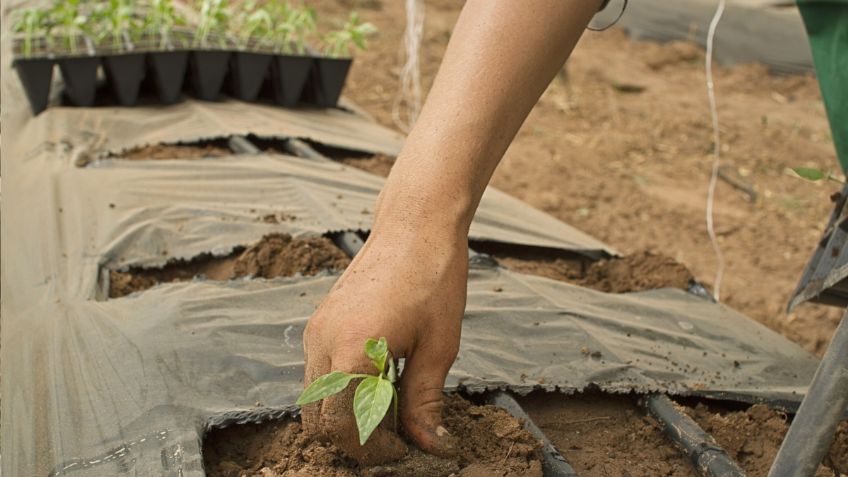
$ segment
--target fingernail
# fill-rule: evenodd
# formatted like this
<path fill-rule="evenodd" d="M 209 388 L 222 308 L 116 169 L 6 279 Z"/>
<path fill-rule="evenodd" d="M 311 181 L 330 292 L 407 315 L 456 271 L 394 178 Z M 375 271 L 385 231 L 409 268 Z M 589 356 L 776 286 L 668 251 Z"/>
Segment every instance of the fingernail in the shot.
<path fill-rule="evenodd" d="M 450 434 L 447 430 L 447 429 L 440 425 L 436 428 L 435 432 L 438 437 L 441 437 L 450 436 Z"/>

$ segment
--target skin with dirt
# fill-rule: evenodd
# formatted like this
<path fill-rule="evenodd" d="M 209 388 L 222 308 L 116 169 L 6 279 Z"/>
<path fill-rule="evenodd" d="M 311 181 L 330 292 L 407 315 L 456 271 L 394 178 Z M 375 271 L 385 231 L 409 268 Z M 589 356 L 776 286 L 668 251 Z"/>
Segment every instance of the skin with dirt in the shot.
<path fill-rule="evenodd" d="M 786 414 L 769 408 L 761 404 L 755 405 L 743 411 L 714 412 L 702 403 L 685 410 L 701 427 L 712 435 L 716 440 L 745 471 L 749 477 L 766 477 L 770 466 L 773 461 L 790 424 Z M 819 477 L 830 477 L 848 474 L 848 421 L 844 421 L 839 426 L 834 443 L 815 475 Z"/>
<path fill-rule="evenodd" d="M 473 477 L 494 476 L 541 477 L 542 473 L 538 442 L 522 427 L 520 422 L 501 409 L 491 406 L 477 406 L 455 395 L 446 397 L 444 426 L 460 442 L 456 459 L 444 459 L 425 453 L 413 446 L 409 447 L 409 453 L 397 462 L 382 466 L 362 467 L 345 458 L 334 445 L 305 435 L 299 422 L 291 421 L 237 426 L 213 431 L 205 438 L 203 452 L 208 477 L 239 477 L 243 476 L 280 477 L 303 477 L 310 476 L 333 477 L 387 477 L 396 476 L 445 477 L 452 476 Z"/>
<path fill-rule="evenodd" d="M 703 49 L 685 42 L 660 43 L 630 40 L 620 29 L 585 33 L 564 68 L 537 103 L 495 173 L 491 185 L 553 215 L 610 244 L 626 256 L 648 251 L 675 258 L 711 288 L 717 263 L 704 227 L 704 209 L 711 165 L 712 132 L 706 93 Z M 722 179 L 717 186 L 715 224 L 727 265 L 722 288 L 722 301 L 821 356 L 841 315 L 841 309 L 806 304 L 787 316 L 784 309 L 823 231 L 832 207 L 828 198 L 839 186 L 801 180 L 786 171 L 789 167 L 805 166 L 838 171 L 835 151 L 815 77 L 772 75 L 761 65 L 714 66 L 724 172 L 749 185 L 758 195 L 757 202 Z M 380 30 L 353 64 L 345 94 L 385 126 L 395 127 L 391 115 L 399 87 L 397 51 L 403 40 L 404 2 L 336 0 L 315 0 L 309 3 L 327 19 L 342 19 L 354 7 Z M 419 59 L 423 94 L 428 92 L 463 2 L 425 0 L 426 16 Z"/>
<path fill-rule="evenodd" d="M 324 237 L 313 237 L 301 239 L 295 239 L 286 234 L 269 234 L 247 249 L 238 250 L 225 257 L 215 257 L 208 254 L 188 261 L 174 261 L 161 268 L 151 269 L 131 269 L 125 272 L 110 271 L 110 298 L 116 298 L 150 288 L 159 283 L 182 281 L 188 281 L 201 276 L 211 280 L 228 280 L 241 277 L 256 277 L 269 279 L 277 277 L 292 276 L 296 274 L 313 275 L 326 270 L 336 271 L 343 270 L 350 262 L 349 258 L 328 239 Z"/>
<path fill-rule="evenodd" d="M 157 160 L 180 159 L 199 159 L 213 157 L 219 157 L 232 155 L 232 153 L 223 140 L 218 140 L 185 144 L 157 144 L 138 147 L 128 150 L 114 156 L 115 158 L 134 160 Z"/>

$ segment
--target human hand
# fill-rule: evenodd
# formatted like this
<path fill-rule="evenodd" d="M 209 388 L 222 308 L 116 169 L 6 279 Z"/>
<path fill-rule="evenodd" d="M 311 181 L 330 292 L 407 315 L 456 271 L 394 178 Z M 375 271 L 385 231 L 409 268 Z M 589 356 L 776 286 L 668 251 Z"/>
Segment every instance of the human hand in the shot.
<path fill-rule="evenodd" d="M 387 337 L 392 357 L 405 359 L 399 390 L 401 424 L 406 434 L 424 450 L 437 455 L 452 455 L 455 444 L 441 424 L 442 394 L 445 378 L 458 352 L 462 316 L 465 305 L 468 268 L 466 237 L 439 237 L 441 230 L 429 236 L 418 231 L 411 232 L 382 229 L 375 231 L 310 319 L 304 332 L 305 370 L 305 386 L 328 372 L 373 373 L 373 366 L 363 352 L 363 345 L 368 338 Z M 399 459 L 406 453 L 406 447 L 396 434 L 384 427 L 376 429 L 364 446 L 360 446 L 357 428 L 352 409 L 355 385 L 349 385 L 345 391 L 322 401 L 304 406 L 302 413 L 305 431 L 325 435 L 349 456 L 363 464 L 375 465 Z"/>

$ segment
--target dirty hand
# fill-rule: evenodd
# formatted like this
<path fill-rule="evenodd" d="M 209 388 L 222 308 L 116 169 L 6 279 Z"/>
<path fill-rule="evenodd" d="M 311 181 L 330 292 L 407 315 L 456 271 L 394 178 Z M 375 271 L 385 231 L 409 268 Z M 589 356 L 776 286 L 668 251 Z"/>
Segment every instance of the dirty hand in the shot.
<path fill-rule="evenodd" d="M 304 333 L 305 367 L 305 385 L 331 371 L 374 374 L 373 366 L 364 353 L 364 343 L 369 338 L 386 337 L 391 355 L 396 359 L 405 358 L 399 385 L 399 422 L 407 435 L 426 451 L 443 456 L 451 455 L 455 444 L 441 424 L 442 392 L 445 378 L 458 352 L 462 314 L 465 306 L 468 263 L 466 232 L 448 233 L 431 223 L 415 225 L 413 220 L 404 220 L 402 226 L 380 224 L 379 214 L 371 236 L 309 321 Z M 360 445 L 352 405 L 356 380 L 345 391 L 322 401 L 304 406 L 302 416 L 306 431 L 327 437 L 351 457 L 364 464 L 375 465 L 399 459 L 406 453 L 406 446 L 391 429 L 393 412 L 389 411 L 382 427 L 376 429 L 364 447 Z"/>

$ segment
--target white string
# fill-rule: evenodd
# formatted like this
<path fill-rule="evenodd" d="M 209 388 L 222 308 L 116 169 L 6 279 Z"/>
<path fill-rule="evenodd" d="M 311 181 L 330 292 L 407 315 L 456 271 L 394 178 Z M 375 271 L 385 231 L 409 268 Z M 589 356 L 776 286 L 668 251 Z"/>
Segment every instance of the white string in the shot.
<path fill-rule="evenodd" d="M 719 169 L 720 157 L 719 126 L 714 87 L 712 69 L 713 48 L 715 32 L 725 8 L 725 0 L 719 0 L 717 8 L 709 26 L 706 43 L 706 57 L 705 62 L 707 91 L 712 122 L 714 148 L 712 170 L 708 190 L 706 209 L 706 222 L 707 230 L 717 261 L 717 268 L 713 294 L 716 301 L 720 301 L 720 292 L 724 269 L 724 258 L 715 233 L 713 217 L 713 208 Z"/>
<path fill-rule="evenodd" d="M 399 90 L 394 102 L 392 110 L 392 117 L 395 124 L 404 132 L 408 133 L 412 128 L 420 112 L 422 100 L 419 63 L 419 53 L 425 14 L 423 3 L 419 0 L 405 0 L 406 16 L 406 27 L 404 35 L 404 41 L 399 53 L 400 62 L 402 66 L 399 79 L 400 81 Z"/>

